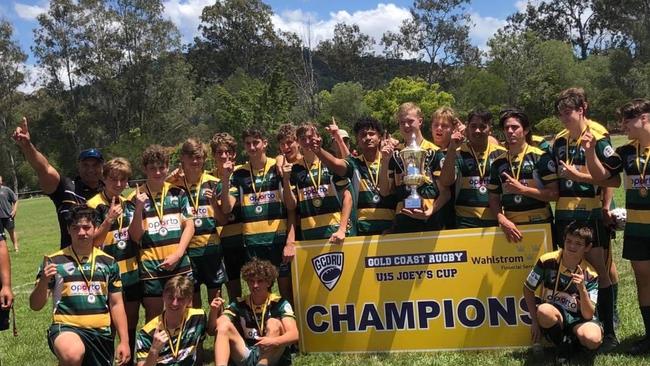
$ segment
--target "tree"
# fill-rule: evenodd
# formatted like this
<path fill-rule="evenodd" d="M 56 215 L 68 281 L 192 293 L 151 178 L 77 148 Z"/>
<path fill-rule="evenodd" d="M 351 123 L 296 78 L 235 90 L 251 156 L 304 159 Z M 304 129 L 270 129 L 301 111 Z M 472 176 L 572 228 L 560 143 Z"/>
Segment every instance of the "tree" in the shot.
<path fill-rule="evenodd" d="M 361 79 L 363 71 L 360 57 L 369 56 L 375 42 L 372 38 L 365 34 L 361 33 L 357 24 L 350 25 L 343 23 L 335 24 L 334 35 L 332 39 L 323 41 L 318 45 L 317 50 L 319 54 L 336 74 L 344 81 L 352 80 L 357 81 Z"/>
<path fill-rule="evenodd" d="M 331 92 L 326 90 L 321 91 L 318 96 L 321 111 L 319 120 L 323 122 L 330 122 L 332 117 L 336 119 L 338 124 L 343 128 L 350 129 L 358 119 L 369 114 L 370 110 L 364 101 L 364 91 L 361 83 L 350 82 L 338 83 L 332 88 Z"/>
<path fill-rule="evenodd" d="M 397 130 L 397 122 L 394 118 L 400 104 L 407 102 L 414 102 L 418 104 L 422 110 L 425 117 L 425 128 L 429 125 L 431 115 L 438 108 L 442 106 L 451 106 L 454 102 L 454 97 L 449 93 L 440 90 L 439 84 L 430 84 L 425 80 L 418 78 L 394 78 L 388 85 L 381 89 L 369 91 L 364 98 L 364 101 L 371 111 L 371 115 L 381 121 L 387 130 L 392 131 Z"/>
<path fill-rule="evenodd" d="M 580 59 L 585 60 L 590 52 L 602 49 L 608 34 L 600 22 L 598 17 L 593 11 L 593 0 L 550 0 L 540 2 L 536 5 L 528 3 L 525 12 L 518 12 L 508 17 L 508 24 L 504 30 L 517 32 L 526 31 L 533 31 L 544 40 L 557 40 L 569 42 L 578 52 Z"/>
<path fill-rule="evenodd" d="M 20 68 L 22 64 L 26 61 L 27 56 L 22 50 L 17 42 L 13 38 L 13 26 L 8 22 L 0 19 L 0 123 L 0 131 L 4 137 L 8 139 L 8 135 L 10 131 L 12 112 L 18 101 L 17 88 L 24 82 L 24 75 Z M 16 167 L 15 153 L 10 144 L 2 143 L 3 155 L 7 155 L 9 168 L 12 173 L 12 184 L 15 191 L 18 191 L 18 185 Z"/>
<path fill-rule="evenodd" d="M 629 49 L 635 57 L 643 62 L 650 62 L 650 1 L 646 0 L 623 0 L 617 1 L 597 0 L 593 0 L 594 5 L 593 9 L 599 20 L 612 33 L 612 42 L 615 46 Z"/>
<path fill-rule="evenodd" d="M 449 70 L 454 67 L 467 64 L 478 63 L 480 56 L 478 49 L 470 44 L 469 38 L 470 16 L 465 10 L 465 6 L 470 0 L 415 0 L 410 10 L 412 18 L 404 20 L 398 33 L 386 32 L 382 38 L 382 43 L 385 47 L 385 52 L 388 57 L 401 58 L 407 53 L 415 54 L 420 59 L 426 60 L 429 64 L 427 79 L 429 83 L 445 81 Z"/>
<path fill-rule="evenodd" d="M 194 65 L 200 67 L 200 74 L 204 76 L 208 82 L 226 78 L 239 67 L 248 73 L 259 74 L 269 71 L 266 66 L 272 63 L 269 56 L 273 54 L 273 48 L 279 45 L 280 40 L 274 31 L 271 19 L 272 11 L 271 7 L 259 0 L 225 0 L 206 7 L 202 10 L 200 30 L 202 39 L 195 39 L 196 44 L 193 50 L 195 59 Z"/>

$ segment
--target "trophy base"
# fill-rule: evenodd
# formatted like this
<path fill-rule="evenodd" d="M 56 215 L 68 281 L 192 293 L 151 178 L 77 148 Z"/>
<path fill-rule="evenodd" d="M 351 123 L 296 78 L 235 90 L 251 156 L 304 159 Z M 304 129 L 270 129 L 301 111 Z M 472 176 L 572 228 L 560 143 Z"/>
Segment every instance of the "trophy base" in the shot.
<path fill-rule="evenodd" d="M 422 207 L 422 199 L 418 197 L 419 198 L 413 198 L 409 197 L 404 200 L 404 208 L 409 209 L 421 209 Z"/>

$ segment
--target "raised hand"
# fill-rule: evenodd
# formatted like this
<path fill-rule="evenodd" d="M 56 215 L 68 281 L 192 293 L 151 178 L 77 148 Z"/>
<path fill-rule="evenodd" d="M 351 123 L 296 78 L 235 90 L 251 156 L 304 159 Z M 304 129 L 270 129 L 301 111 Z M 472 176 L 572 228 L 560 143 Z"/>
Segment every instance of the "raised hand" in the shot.
<path fill-rule="evenodd" d="M 118 197 L 117 196 L 113 196 L 109 210 L 108 215 L 109 221 L 113 222 L 122 215 L 123 211 L 122 206 Z"/>
<path fill-rule="evenodd" d="M 597 141 L 595 137 L 588 128 L 582 136 L 581 140 L 586 151 L 587 150 L 594 150 L 596 146 Z"/>
<path fill-rule="evenodd" d="M 576 269 L 572 274 L 572 283 L 579 287 L 583 287 L 585 286 L 584 281 L 584 273 L 579 264 Z"/>
<path fill-rule="evenodd" d="M 464 141 L 465 137 L 464 132 L 465 128 L 463 125 L 462 129 L 458 128 L 452 133 L 450 141 L 448 147 L 449 150 L 453 151 L 457 149 L 462 143 Z"/>
<path fill-rule="evenodd" d="M 333 136 L 337 136 L 338 134 L 339 128 L 334 117 L 332 115 L 332 123 L 328 126 L 325 129 Z"/>
<path fill-rule="evenodd" d="M 159 353 L 169 340 L 169 337 L 167 333 L 164 329 L 163 323 L 164 322 L 160 321 L 154 333 L 151 347 L 150 351 L 155 351 L 153 352 Z"/>
<path fill-rule="evenodd" d="M 388 132 L 384 132 L 384 136 L 382 140 L 381 139 L 380 148 L 381 156 L 383 160 L 386 160 L 391 158 L 394 151 L 395 147 L 389 137 Z"/>
<path fill-rule="evenodd" d="M 503 182 L 505 190 L 503 190 L 509 193 L 520 194 L 524 194 L 524 192 L 526 188 L 526 186 L 524 185 L 519 181 L 508 174 L 507 172 L 503 172 L 502 177 L 506 180 Z"/>
<path fill-rule="evenodd" d="M 27 117 L 23 116 L 22 121 L 15 130 L 12 136 L 15 142 L 19 145 L 23 146 L 31 144 L 31 139 L 28 127 L 28 122 Z"/>
<path fill-rule="evenodd" d="M 143 208 L 146 201 L 147 201 L 148 197 L 146 193 L 141 190 L 138 184 L 136 184 L 136 206 L 139 207 Z"/>

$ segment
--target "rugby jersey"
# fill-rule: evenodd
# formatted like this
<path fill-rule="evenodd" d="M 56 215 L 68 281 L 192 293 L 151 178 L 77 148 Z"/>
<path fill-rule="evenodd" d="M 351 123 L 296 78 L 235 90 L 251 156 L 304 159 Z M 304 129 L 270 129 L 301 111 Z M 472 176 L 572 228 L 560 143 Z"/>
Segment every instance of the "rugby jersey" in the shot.
<path fill-rule="evenodd" d="M 184 190 L 165 182 L 161 192 L 156 193 L 154 198 L 150 197 L 145 201 L 143 213 L 143 226 L 144 232 L 140 244 L 140 261 L 139 271 L 141 280 L 171 277 L 180 274 L 191 272 L 189 257 L 185 253 L 180 259 L 176 267 L 171 272 L 159 268 L 166 258 L 175 253 L 178 247 L 182 233 L 182 224 L 184 220 L 192 219 L 191 210 L 187 196 Z M 160 235 L 161 224 L 156 207 L 160 208 L 162 192 L 166 192 L 163 202 L 163 218 L 166 235 Z M 137 193 L 135 189 L 128 198 L 134 202 Z M 139 186 L 141 192 L 147 193 L 146 185 Z"/>
<path fill-rule="evenodd" d="M 259 341 L 254 338 L 264 336 L 265 324 L 266 320 L 272 318 L 280 320 L 286 317 L 295 319 L 295 315 L 291 305 L 288 301 L 275 294 L 269 294 L 266 304 L 258 305 L 253 305 L 250 295 L 245 297 L 239 297 L 228 305 L 224 311 L 224 315 L 230 319 L 244 340 L 247 346 L 253 346 Z"/>
<path fill-rule="evenodd" d="M 179 329 L 175 334 L 172 334 L 168 342 L 163 345 L 158 355 L 156 362 L 157 365 L 165 365 L 188 366 L 195 365 L 198 347 L 204 341 L 207 321 L 205 313 L 202 309 L 187 308 L 184 315 L 184 324 L 182 326 L 182 333 Z M 163 313 L 149 322 L 137 333 L 136 340 L 136 362 L 145 362 L 153 342 L 153 338 L 157 327 L 163 320 Z M 175 349 L 179 341 L 178 354 L 174 357 L 174 352 L 170 346 L 170 342 Z"/>
<path fill-rule="evenodd" d="M 380 168 L 380 160 L 379 156 L 373 163 L 368 163 L 363 155 L 358 156 L 350 156 L 345 159 L 347 167 L 345 177 L 350 180 L 352 189 L 357 221 L 356 222 L 358 235 L 373 235 L 380 234 L 385 230 L 391 228 L 395 214 L 395 196 L 391 194 L 385 197 L 381 196 L 377 187 L 378 175 Z"/>
<path fill-rule="evenodd" d="M 516 224 L 551 222 L 552 218 L 551 208 L 549 203 L 521 194 L 515 194 L 503 191 L 503 184 L 507 181 L 502 175 L 506 173 L 513 178 L 518 179 L 525 186 L 530 186 L 542 189 L 549 184 L 557 181 L 556 166 L 550 154 L 538 148 L 528 145 L 518 156 L 509 156 L 508 152 L 502 154 L 491 164 L 489 192 L 501 195 L 501 203 L 506 217 Z M 511 165 L 509 158 L 513 160 Z"/>
<path fill-rule="evenodd" d="M 541 284 L 543 287 L 542 298 L 543 302 L 555 304 L 564 309 L 575 317 L 582 318 L 580 311 L 580 292 L 576 284 L 572 283 L 572 272 L 561 263 L 562 253 L 562 249 L 544 254 L 537 260 L 536 264 L 529 274 L 524 284 L 528 289 L 534 292 Z M 584 258 L 579 265 L 583 272 L 585 285 L 592 303 L 595 304 L 598 296 L 598 285 L 597 272 Z"/>
<path fill-rule="evenodd" d="M 437 224 L 439 228 L 448 229 L 456 229 L 455 196 L 455 182 L 449 187 L 450 193 L 450 199 L 441 209 L 434 213 L 429 219 L 428 227 L 436 227 Z M 445 149 L 437 150 L 431 162 L 429 170 L 430 170 L 433 178 L 436 182 L 440 175 L 447 151 L 446 147 Z"/>
<path fill-rule="evenodd" d="M 425 221 L 413 218 L 400 212 L 404 206 L 404 200 L 411 194 L 410 187 L 402 184 L 396 188 L 396 192 L 395 194 L 398 201 L 396 208 L 394 231 L 396 233 L 419 232 L 433 230 L 440 230 L 442 224 L 429 219 Z M 418 187 L 417 191 L 422 200 L 423 206 L 431 207 L 439 194 L 436 183 L 427 178 L 426 182 Z"/>
<path fill-rule="evenodd" d="M 486 150 L 481 152 L 475 150 L 477 157 L 475 158 L 467 141 L 457 148 L 455 170 L 456 170 L 455 191 L 456 224 L 458 228 L 497 226 L 496 218 L 489 209 L 489 198 L 487 187 L 489 184 L 491 166 L 498 156 L 504 153 L 506 149 L 499 145 L 491 143 L 488 139 Z M 477 159 L 481 165 L 485 164 L 484 176 L 481 176 L 477 163 Z M 480 192 L 481 185 L 486 187 L 485 193 Z"/>
<path fill-rule="evenodd" d="M 555 218 L 559 221 L 586 220 L 598 220 L 602 218 L 601 206 L 602 207 L 600 187 L 588 183 L 578 182 L 562 177 L 560 161 L 569 162 L 579 171 L 587 173 L 587 169 L 584 148 L 582 142 L 577 146 L 579 139 L 572 139 L 567 129 L 556 136 L 552 149 L 552 154 L 558 168 L 559 198 L 556 204 Z M 613 175 L 620 168 L 621 160 L 611 145 L 608 137 L 592 128 L 592 124 L 588 124 L 591 132 L 596 139 L 596 156 L 605 168 Z"/>
<path fill-rule="evenodd" d="M 317 159 L 308 168 L 303 159 L 293 163 L 290 181 L 297 199 L 300 218 L 301 235 L 303 240 L 327 239 L 338 230 L 341 221 L 342 197 L 344 189 L 349 189 L 350 184 L 348 180 L 334 175 L 328 168 Z M 346 236 L 356 234 L 355 226 L 351 220 L 346 224 Z M 314 202 L 318 202 L 320 207 L 314 204 Z M 320 186 L 319 183 L 319 172 L 320 174 Z M 319 186 L 315 187 L 314 182 Z"/>
<path fill-rule="evenodd" d="M 536 135 L 532 135 L 531 140 L 532 140 L 531 145 L 540 149 L 545 152 L 551 153 L 551 144 L 542 136 Z"/>
<path fill-rule="evenodd" d="M 650 241 L 650 166 L 647 164 L 650 159 L 650 147 L 642 148 L 635 140 L 617 148 L 616 151 L 620 157 L 622 162 L 621 169 L 625 172 L 624 185 L 626 197 L 625 201 L 627 216 L 624 232 L 624 242 L 634 242 L 646 244 Z M 642 187 L 646 187 L 646 197 L 641 196 Z M 639 174 L 642 170 L 645 174 Z"/>
<path fill-rule="evenodd" d="M 109 297 L 111 293 L 121 292 L 122 288 L 118 266 L 114 258 L 108 255 L 99 249 L 93 247 L 93 253 L 95 264 L 92 270 L 90 257 L 80 258 L 82 274 L 71 245 L 55 253 L 48 255 L 46 261 L 55 264 L 57 268 L 57 272 L 48 285 L 52 293 L 53 302 L 53 323 L 95 330 L 105 335 L 111 335 L 111 320 L 109 308 Z M 40 280 L 43 276 L 43 263 L 38 270 L 37 279 Z M 86 279 L 91 284 L 89 289 Z M 94 297 L 91 301 L 89 295 Z"/>
<path fill-rule="evenodd" d="M 137 243 L 131 240 L 128 232 L 129 226 L 132 222 L 135 209 L 134 203 L 119 195 L 119 199 L 122 206 L 122 217 L 115 220 L 111 225 L 105 237 L 102 241 L 101 249 L 116 260 L 118 265 L 122 283 L 124 287 L 135 285 L 139 282 L 138 263 L 138 257 L 139 251 Z M 103 191 L 90 199 L 87 203 L 88 206 L 97 210 L 99 214 L 100 223 L 104 221 L 107 217 L 113 200 L 109 200 Z"/>
<path fill-rule="evenodd" d="M 217 227 L 217 234 L 220 239 L 220 245 L 224 248 L 238 248 L 243 246 L 243 244 L 241 214 L 241 207 L 237 201 L 231 212 L 227 218 L 228 221 L 225 225 Z M 217 179 L 215 194 L 217 197 L 221 197 L 222 183 L 221 179 L 218 175 L 216 170 L 214 175 Z M 234 171 L 239 169 L 241 166 L 235 166 Z"/>
<path fill-rule="evenodd" d="M 219 237 L 216 230 L 217 224 L 214 215 L 214 210 L 209 200 L 205 195 L 205 191 L 214 191 L 217 184 L 217 178 L 204 172 L 197 183 L 189 184 L 185 179 L 174 176 L 169 179 L 168 182 L 185 190 L 194 220 L 195 232 L 188 246 L 187 253 L 190 257 L 198 257 L 204 255 L 211 255 L 219 252 Z M 199 184 L 201 189 L 197 188 Z"/>
<path fill-rule="evenodd" d="M 246 163 L 232 173 L 230 195 L 236 199 L 240 206 L 243 241 L 246 246 L 268 246 L 282 244 L 286 241 L 287 219 L 286 209 L 282 199 L 282 181 L 276 170 L 276 160 L 268 156 L 262 174 L 252 171 L 250 163 Z"/>

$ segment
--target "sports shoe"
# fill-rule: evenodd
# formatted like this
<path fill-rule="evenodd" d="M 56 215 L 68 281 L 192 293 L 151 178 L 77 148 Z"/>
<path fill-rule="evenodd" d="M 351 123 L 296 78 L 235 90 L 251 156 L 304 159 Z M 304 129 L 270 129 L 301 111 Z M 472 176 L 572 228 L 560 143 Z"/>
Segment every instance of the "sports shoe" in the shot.
<path fill-rule="evenodd" d="M 614 334 L 608 334 L 604 336 L 603 341 L 601 345 L 598 349 L 598 353 L 603 354 L 610 353 L 615 350 L 618 346 L 619 345 L 619 341 L 618 340 Z"/>
<path fill-rule="evenodd" d="M 555 362 L 556 365 L 563 365 L 568 363 L 570 359 L 572 352 L 573 346 L 570 338 L 565 336 L 562 342 L 557 346 Z"/>
<path fill-rule="evenodd" d="M 642 355 L 648 353 L 650 353 L 650 337 L 646 337 L 636 342 L 627 352 L 628 354 L 633 355 Z"/>

